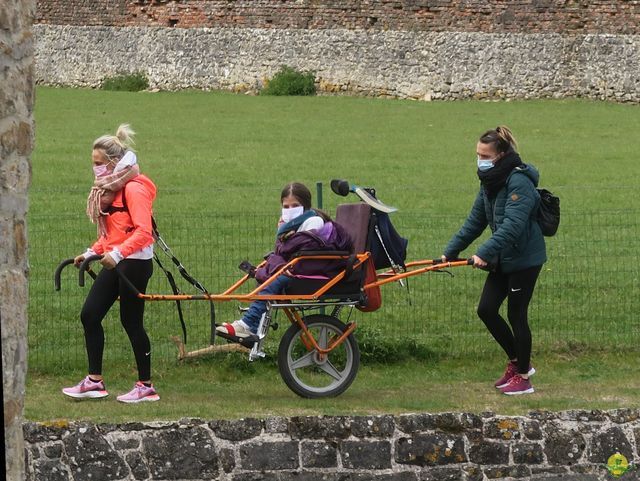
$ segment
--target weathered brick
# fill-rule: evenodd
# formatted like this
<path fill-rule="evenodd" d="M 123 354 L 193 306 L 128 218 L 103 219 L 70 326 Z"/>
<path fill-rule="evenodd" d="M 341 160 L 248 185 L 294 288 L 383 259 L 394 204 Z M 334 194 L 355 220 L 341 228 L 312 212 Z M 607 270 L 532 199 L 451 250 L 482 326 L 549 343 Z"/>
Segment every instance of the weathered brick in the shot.
<path fill-rule="evenodd" d="M 391 467 L 391 445 L 389 441 L 343 441 L 340 446 L 341 457 L 343 466 L 349 469 L 365 469 L 369 470 L 382 469 L 386 469 Z"/>
<path fill-rule="evenodd" d="M 92 481 L 96 479 L 119 479 L 125 477 L 129 471 L 128 466 L 120 456 L 107 442 L 94 426 L 86 428 L 81 427 L 64 439 L 65 451 L 70 460 L 70 465 L 74 480 L 82 481 Z"/>
<path fill-rule="evenodd" d="M 525 464 L 529 465 L 534 464 L 542 464 L 544 461 L 544 455 L 542 446 L 535 443 L 522 443 L 513 445 L 512 450 L 513 462 L 517 464 Z"/>
<path fill-rule="evenodd" d="M 478 464 L 487 465 L 507 464 L 509 459 L 509 447 L 505 444 L 489 441 L 483 441 L 472 445 L 470 448 L 469 457 L 470 461 Z"/>
<path fill-rule="evenodd" d="M 217 437 L 232 441 L 239 441 L 253 438 L 258 436 L 261 434 L 263 426 L 261 420 L 250 418 L 245 419 L 233 420 L 218 420 L 210 422 L 209 426 Z"/>
<path fill-rule="evenodd" d="M 251 442 L 240 447 L 240 460 L 242 469 L 249 470 L 272 470 L 293 469 L 299 467 L 298 448 L 298 442 L 294 441 L 284 441 L 280 442 Z"/>
<path fill-rule="evenodd" d="M 495 418 L 484 423 L 484 433 L 487 438 L 507 440 L 515 440 L 520 439 L 521 436 L 519 424 L 517 420 L 513 418 Z"/>
<path fill-rule="evenodd" d="M 605 464 L 610 456 L 618 452 L 622 454 L 627 458 L 629 462 L 633 462 L 633 449 L 624 432 L 618 427 L 612 427 L 603 432 L 598 433 L 591 438 L 589 445 L 589 461 L 596 463 Z"/>
<path fill-rule="evenodd" d="M 125 459 L 131 470 L 131 472 L 136 480 L 145 480 L 149 478 L 149 470 L 147 465 L 143 457 L 140 452 L 135 451 L 127 454 Z"/>
<path fill-rule="evenodd" d="M 152 478 L 167 479 L 193 479 L 213 477 L 218 473 L 218 461 L 214 444 L 209 432 L 204 427 L 193 427 L 180 429 L 170 428 L 159 432 L 146 435 L 142 440 L 142 450 L 148 462 L 149 469 Z"/>
<path fill-rule="evenodd" d="M 424 466 L 432 466 L 467 462 L 467 457 L 464 450 L 464 442 L 461 437 L 454 435 L 448 435 L 440 433 L 434 434 L 416 434 L 408 438 L 404 437 L 398 439 L 395 444 L 395 459 L 397 463 Z"/>
<path fill-rule="evenodd" d="M 556 422 L 548 424 L 545 428 L 546 434 L 546 441 L 544 451 L 549 463 L 553 465 L 562 465 L 567 466 L 578 463 L 586 447 L 586 441 L 582 434 L 574 430 L 569 430 L 564 428 Z"/>
<path fill-rule="evenodd" d="M 356 0 L 300 2 L 282 4 L 271 0 L 236 1 L 218 0 L 183 0 L 178 3 L 160 1 L 156 2 L 116 0 L 38 0 L 37 21 L 41 23 L 83 25 L 155 26 L 184 28 L 205 27 L 279 28 L 312 29 L 340 28 L 347 29 L 437 31 L 448 30 L 468 32 L 473 31 L 496 33 L 523 31 L 534 33 L 555 33 L 568 31 L 572 33 L 600 33 L 639 34 L 640 13 L 634 8 L 612 8 L 611 2 L 590 2 L 585 6 L 569 8 L 562 1 L 545 1 L 543 15 L 538 2 L 520 2 L 514 7 L 512 2 L 505 0 L 434 2 L 399 2 L 387 1 L 363 2 Z"/>
<path fill-rule="evenodd" d="M 292 438 L 332 438 L 347 438 L 351 433 L 350 425 L 351 419 L 345 416 L 337 416 L 335 417 L 291 417 L 289 424 L 289 432 Z"/>
<path fill-rule="evenodd" d="M 300 444 L 302 464 L 304 468 L 329 468 L 337 466 L 337 446 L 333 443 L 321 441 L 302 441 Z"/>
<path fill-rule="evenodd" d="M 510 466 L 496 467 L 485 469 L 484 473 L 488 479 L 516 478 L 529 478 L 530 474 L 530 470 L 528 466 L 520 465 L 515 466 Z"/>
<path fill-rule="evenodd" d="M 395 428 L 394 416 L 389 415 L 382 416 L 358 416 L 353 418 L 351 424 L 351 431 L 354 436 L 359 437 L 389 437 L 393 435 Z"/>

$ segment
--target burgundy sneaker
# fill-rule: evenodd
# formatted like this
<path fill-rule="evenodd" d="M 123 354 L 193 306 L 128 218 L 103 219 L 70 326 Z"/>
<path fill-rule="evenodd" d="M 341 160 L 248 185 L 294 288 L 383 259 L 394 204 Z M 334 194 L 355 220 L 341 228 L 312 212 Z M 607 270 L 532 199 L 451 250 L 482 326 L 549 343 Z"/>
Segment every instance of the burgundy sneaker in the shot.
<path fill-rule="evenodd" d="M 520 374 L 515 374 L 508 382 L 506 386 L 505 386 L 500 389 L 504 394 L 508 395 L 512 395 L 529 394 L 534 392 L 534 388 L 533 388 L 529 379 L 524 379 Z"/>
<path fill-rule="evenodd" d="M 505 371 L 502 377 L 495 382 L 494 386 L 498 389 L 500 389 L 506 386 L 511 378 L 518 373 L 518 369 L 517 365 L 510 360 Z M 533 366 L 529 365 L 529 370 L 527 374 L 531 377 L 536 371 Z"/>

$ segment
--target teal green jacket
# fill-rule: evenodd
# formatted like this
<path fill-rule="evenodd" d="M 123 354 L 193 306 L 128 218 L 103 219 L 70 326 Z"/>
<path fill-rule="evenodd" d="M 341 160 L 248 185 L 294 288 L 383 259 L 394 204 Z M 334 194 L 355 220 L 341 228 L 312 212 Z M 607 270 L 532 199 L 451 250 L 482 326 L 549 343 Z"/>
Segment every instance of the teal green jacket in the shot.
<path fill-rule="evenodd" d="M 502 272 L 509 273 L 544 264 L 547 259 L 545 241 L 537 220 L 537 214 L 540 202 L 540 197 L 536 189 L 540 175 L 534 166 L 525 164 L 514 169 L 507 179 L 505 187 L 498 192 L 495 198 L 490 200 L 481 186 L 470 213 L 460 230 L 452 237 L 443 254 L 448 258 L 457 258 L 460 252 L 467 248 L 489 226 L 492 232 L 492 236 L 477 249 L 476 255 L 490 264 L 499 265 Z"/>

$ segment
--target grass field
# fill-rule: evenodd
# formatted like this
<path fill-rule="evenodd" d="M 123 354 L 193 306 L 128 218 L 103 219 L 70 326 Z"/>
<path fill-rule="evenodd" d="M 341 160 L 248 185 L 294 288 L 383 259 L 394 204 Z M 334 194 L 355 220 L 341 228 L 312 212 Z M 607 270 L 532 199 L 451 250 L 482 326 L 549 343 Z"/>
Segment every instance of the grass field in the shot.
<path fill-rule="evenodd" d="M 96 232 L 82 212 L 91 179 L 90 150 L 93 139 L 127 121 L 138 131 L 137 151 L 144 172 L 156 182 L 160 194 L 154 208 L 163 233 L 181 259 L 212 292 L 224 289 L 238 276 L 235 267 L 241 258 L 256 259 L 269 250 L 281 186 L 292 179 L 312 185 L 340 177 L 377 188 L 381 199 L 400 208 L 393 221 L 410 240 L 411 259 L 436 256 L 464 218 L 476 193 L 475 142 L 481 132 L 500 123 L 510 125 L 519 140 L 522 157 L 542 170 L 542 184 L 562 196 L 563 220 L 560 234 L 548 242 L 550 260 L 543 272 L 531 312 L 535 356 L 546 366 L 539 377 L 540 394 L 525 401 L 506 402 L 485 386 L 502 369 L 502 359 L 473 311 L 484 275 L 471 269 L 457 272 L 455 278 L 428 275 L 411 283 L 412 306 L 398 286 L 386 286 L 382 311 L 358 318 L 365 340 L 372 328 L 398 340 L 415 339 L 434 356 L 387 365 L 367 364 L 351 389 L 337 400 L 314 402 L 298 400 L 280 381 L 272 359 L 248 367 L 240 357 L 216 358 L 186 365 L 177 364 L 168 336 L 180 331 L 171 305 L 149 305 L 146 318 L 154 349 L 155 377 L 165 395 L 161 406 L 135 412 L 142 418 L 217 415 L 232 417 L 261 413 L 381 411 L 470 409 L 512 412 L 534 408 L 611 407 L 638 402 L 638 384 L 623 382 L 620 395 L 609 393 L 619 365 L 632 366 L 640 336 L 637 303 L 640 275 L 635 256 L 639 246 L 639 188 L 640 112 L 636 106 L 580 101 L 482 102 L 433 103 L 329 97 L 294 98 L 258 97 L 206 92 L 136 93 L 38 88 L 36 104 L 36 134 L 29 218 L 31 279 L 30 284 L 30 370 L 26 416 L 43 420 L 63 411 L 72 417 L 101 419 L 131 415 L 115 406 L 98 411 L 55 398 L 60 387 L 82 375 L 85 362 L 78 312 L 85 292 L 77 287 L 68 272 L 62 293 L 53 293 L 51 275 L 58 261 L 82 251 Z M 104 321 L 107 333 L 106 364 L 115 389 L 125 390 L 133 379 L 130 348 L 115 315 Z M 208 335 L 205 305 L 189 305 L 190 348 L 206 346 Z M 463 406 L 453 401 L 449 393 L 466 385 L 472 394 Z M 235 303 L 218 306 L 218 320 L 235 319 Z M 325 188 L 324 207 L 332 213 L 339 200 Z M 162 277 L 156 272 L 151 290 L 168 291 Z M 370 390 L 387 392 L 385 385 L 394 388 L 375 405 Z M 248 403 L 237 401 L 249 392 Z"/>

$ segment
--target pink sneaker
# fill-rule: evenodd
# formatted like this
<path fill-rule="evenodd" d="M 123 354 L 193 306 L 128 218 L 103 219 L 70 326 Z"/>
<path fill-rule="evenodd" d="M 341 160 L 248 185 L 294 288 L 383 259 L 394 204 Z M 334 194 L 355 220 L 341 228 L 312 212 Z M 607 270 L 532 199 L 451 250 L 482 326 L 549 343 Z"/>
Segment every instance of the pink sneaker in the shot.
<path fill-rule="evenodd" d="M 130 403 L 135 403 L 149 401 L 158 401 L 160 398 L 156 392 L 153 386 L 149 387 L 138 381 L 130 392 L 116 397 L 119 402 Z"/>
<path fill-rule="evenodd" d="M 505 371 L 502 377 L 495 382 L 494 386 L 498 389 L 500 389 L 506 386 L 511 378 L 517 374 L 518 374 L 518 369 L 517 365 L 510 360 Z M 531 376 L 535 374 L 535 369 L 530 365 L 529 367 L 528 376 Z"/>
<path fill-rule="evenodd" d="M 511 378 L 506 385 L 500 389 L 504 394 L 508 395 L 512 395 L 529 394 L 534 392 L 534 388 L 533 388 L 529 379 L 524 379 L 520 374 L 515 374 Z"/>
<path fill-rule="evenodd" d="M 75 386 L 62 389 L 63 394 L 76 399 L 101 398 L 108 396 L 108 392 L 106 391 L 104 382 L 102 380 L 98 382 L 92 381 L 88 376 Z"/>

